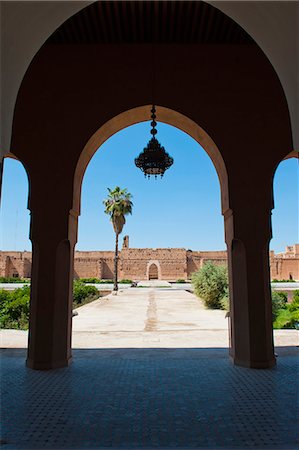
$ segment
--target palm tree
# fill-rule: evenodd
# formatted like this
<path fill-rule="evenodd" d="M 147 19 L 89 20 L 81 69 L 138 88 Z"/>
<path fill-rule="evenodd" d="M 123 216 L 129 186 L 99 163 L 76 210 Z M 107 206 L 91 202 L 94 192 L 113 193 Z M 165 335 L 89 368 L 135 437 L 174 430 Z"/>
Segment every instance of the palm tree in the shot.
<path fill-rule="evenodd" d="M 118 291 L 118 237 L 122 230 L 125 223 L 125 215 L 132 213 L 132 208 L 133 204 L 131 200 L 132 196 L 126 189 L 121 189 L 117 185 L 113 190 L 108 188 L 109 193 L 107 198 L 103 202 L 105 206 L 105 213 L 109 215 L 116 235 L 115 249 L 114 268 L 114 291 Z"/>

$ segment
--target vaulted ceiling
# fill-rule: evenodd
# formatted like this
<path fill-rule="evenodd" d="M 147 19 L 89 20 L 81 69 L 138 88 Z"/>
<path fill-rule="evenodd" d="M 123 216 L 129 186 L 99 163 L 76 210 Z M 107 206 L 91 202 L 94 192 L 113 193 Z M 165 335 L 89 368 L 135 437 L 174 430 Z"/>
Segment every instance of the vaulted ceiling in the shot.
<path fill-rule="evenodd" d="M 255 1 L 229 0 L 225 1 L 213 0 L 206 0 L 206 2 L 195 1 L 192 6 L 188 0 L 183 2 L 182 10 L 186 11 L 188 5 L 192 25 L 187 27 L 183 11 L 176 20 L 182 23 L 180 30 L 185 29 L 185 42 L 249 43 L 251 38 L 241 28 L 253 37 L 251 42 L 255 42 L 269 58 L 279 77 L 286 94 L 290 111 L 295 144 L 295 148 L 299 149 L 298 107 L 299 103 L 298 74 L 298 29 L 297 20 L 299 9 L 299 3 L 279 0 L 271 1 Z M 61 0 L 54 2 L 37 0 L 33 1 L 1 1 L 0 15 L 1 19 L 1 52 L 3 63 L 1 68 L 2 88 L 1 115 L 1 131 L 0 154 L 7 154 L 9 150 L 14 108 L 18 91 L 25 73 L 34 56 L 47 39 L 51 42 L 78 42 L 74 25 L 78 19 L 76 15 L 79 10 L 83 15 L 78 23 L 88 22 L 90 4 L 93 8 L 93 14 L 101 5 L 91 0 L 79 0 L 73 1 Z M 178 33 L 178 25 L 174 26 L 174 14 L 170 13 L 180 2 L 146 2 L 138 0 L 129 8 L 143 10 L 147 7 L 145 3 L 160 3 L 154 9 L 165 11 L 172 23 L 172 33 Z M 101 17 L 113 8 L 120 11 L 124 2 L 116 2 L 114 6 L 109 2 L 102 7 L 105 11 Z M 162 25 L 165 42 L 170 42 L 170 28 Z M 65 21 L 69 22 L 68 17 L 73 24 L 72 37 L 68 35 Z M 91 42 L 95 25 L 85 24 L 89 30 Z M 210 19 L 218 30 L 211 31 L 211 23 L 206 23 Z M 106 25 L 102 26 L 99 32 L 103 33 Z M 119 31 L 118 40 L 124 39 Z M 218 15 L 220 10 L 228 16 Z M 215 7 L 214 18 L 211 6 Z M 224 27 L 225 21 L 231 25 Z M 106 42 L 109 42 L 106 29 Z M 114 27 L 113 21 L 109 28 Z M 52 34 L 55 29 L 60 31 Z M 153 18 L 151 21 L 153 29 Z"/>
<path fill-rule="evenodd" d="M 80 11 L 69 19 L 48 39 L 48 43 L 56 44 L 93 43 L 146 43 L 150 42 L 163 43 L 246 44 L 254 44 L 253 39 L 236 23 L 217 9 L 202 1 L 105 1 L 94 3 Z"/>

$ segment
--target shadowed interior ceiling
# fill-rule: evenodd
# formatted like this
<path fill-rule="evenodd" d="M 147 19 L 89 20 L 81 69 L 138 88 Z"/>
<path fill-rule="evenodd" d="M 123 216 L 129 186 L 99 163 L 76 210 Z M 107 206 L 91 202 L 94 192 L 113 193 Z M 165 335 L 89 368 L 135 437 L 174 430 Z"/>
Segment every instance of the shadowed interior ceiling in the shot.
<path fill-rule="evenodd" d="M 108 43 L 145 43 L 152 42 L 167 43 L 222 44 L 254 44 L 252 38 L 237 24 L 231 19 L 215 8 L 201 1 L 103 1 L 93 3 L 70 18 L 56 30 L 46 43 L 55 44 L 69 44 Z"/>

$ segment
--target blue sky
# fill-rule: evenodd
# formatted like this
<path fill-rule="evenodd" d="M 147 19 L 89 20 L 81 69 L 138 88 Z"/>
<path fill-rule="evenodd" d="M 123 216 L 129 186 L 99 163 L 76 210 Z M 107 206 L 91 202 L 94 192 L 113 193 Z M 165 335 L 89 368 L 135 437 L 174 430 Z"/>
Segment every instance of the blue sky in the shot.
<path fill-rule="evenodd" d="M 107 188 L 126 187 L 133 196 L 133 215 L 128 217 L 122 235 L 129 234 L 131 247 L 181 247 L 196 250 L 218 250 L 225 249 L 223 220 L 221 213 L 220 190 L 217 174 L 211 161 L 200 145 L 182 131 L 165 124 L 158 123 L 158 139 L 174 159 L 174 164 L 166 173 L 163 179 L 145 179 L 141 171 L 134 166 L 134 159 L 142 150 L 150 138 L 150 131 L 149 121 L 126 128 L 113 136 L 101 146 L 92 159 L 86 171 L 83 182 L 81 215 L 79 219 L 78 250 L 114 250 L 114 232 L 108 216 L 104 214 L 103 200 L 107 194 Z M 15 160 L 5 159 L 0 220 L 1 231 L 0 246 L 1 250 L 32 250 L 29 238 L 29 213 L 27 209 L 28 183 L 24 168 Z M 298 160 L 293 159 L 282 162 L 279 166 L 274 181 L 275 208 L 272 215 L 273 237 L 270 247 L 276 251 L 283 251 L 285 246 L 298 242 Z"/>

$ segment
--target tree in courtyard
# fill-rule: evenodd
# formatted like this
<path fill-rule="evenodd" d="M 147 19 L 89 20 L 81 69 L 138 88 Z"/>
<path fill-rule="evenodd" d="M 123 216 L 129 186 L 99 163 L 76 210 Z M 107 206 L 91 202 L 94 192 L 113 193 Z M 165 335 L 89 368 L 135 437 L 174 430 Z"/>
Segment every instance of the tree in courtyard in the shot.
<path fill-rule="evenodd" d="M 211 262 L 207 261 L 200 270 L 192 274 L 192 282 L 195 294 L 202 299 L 206 307 L 213 309 L 226 309 L 228 306 L 228 280 L 227 267 L 215 265 Z"/>
<path fill-rule="evenodd" d="M 108 188 L 108 196 L 103 202 L 105 206 L 105 213 L 109 215 L 116 235 L 115 246 L 114 269 L 114 291 L 118 291 L 118 238 L 123 229 L 123 227 L 126 221 L 124 216 L 132 213 L 132 208 L 133 204 L 131 200 L 132 196 L 126 189 L 121 189 L 120 187 L 116 186 L 113 190 Z"/>

